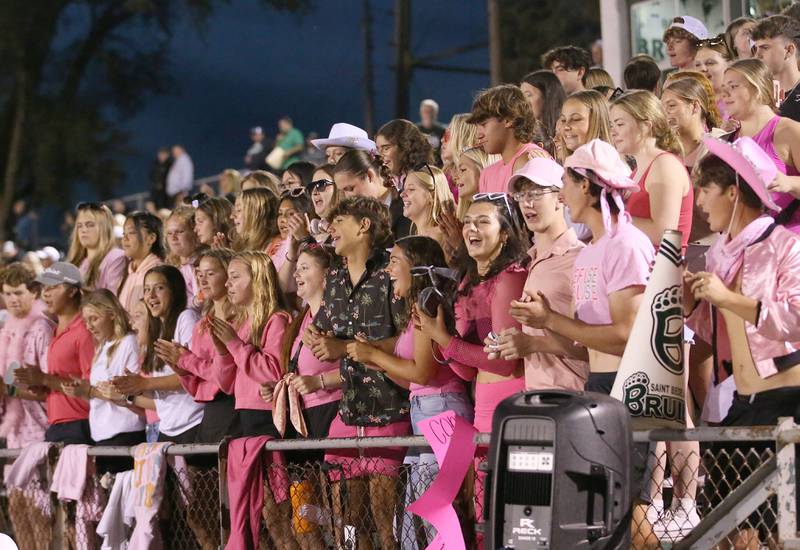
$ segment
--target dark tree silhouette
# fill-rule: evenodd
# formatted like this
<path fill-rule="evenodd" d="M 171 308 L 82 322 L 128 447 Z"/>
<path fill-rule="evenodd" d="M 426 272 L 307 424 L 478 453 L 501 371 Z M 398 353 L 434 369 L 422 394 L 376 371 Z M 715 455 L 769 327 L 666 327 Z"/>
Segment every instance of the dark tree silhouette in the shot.
<path fill-rule="evenodd" d="M 3 238 L 13 199 L 24 195 L 35 203 L 52 202 L 68 204 L 71 186 L 77 183 L 88 183 L 102 195 L 123 179 L 118 159 L 126 153 L 126 136 L 118 130 L 118 122 L 135 113 L 152 94 L 167 93 L 175 88 L 169 76 L 168 48 L 172 32 L 180 18 L 189 18 L 199 33 L 213 10 L 225 0 L 3 0 L 0 4 L 0 171 L 3 179 L 0 200 L 0 238 Z M 310 8 L 310 0 L 262 0 L 263 4 L 274 9 L 303 13 Z"/>

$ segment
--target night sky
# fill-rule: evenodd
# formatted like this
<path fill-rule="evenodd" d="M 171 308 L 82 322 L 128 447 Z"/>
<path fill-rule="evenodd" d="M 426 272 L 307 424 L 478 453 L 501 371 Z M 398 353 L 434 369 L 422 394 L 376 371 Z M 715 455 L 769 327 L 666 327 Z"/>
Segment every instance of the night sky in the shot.
<path fill-rule="evenodd" d="M 313 12 L 304 16 L 276 12 L 252 0 L 232 0 L 231 5 L 219 8 L 209 20 L 204 33 L 200 34 L 186 21 L 176 29 L 171 46 L 171 71 L 179 86 L 173 94 L 151 98 L 143 109 L 124 125 L 135 153 L 123 163 L 129 177 L 124 188 L 125 194 L 147 189 L 147 169 L 156 149 L 162 144 L 183 143 L 194 160 L 196 177 L 215 174 L 228 167 L 241 168 L 243 154 L 249 145 L 248 128 L 260 124 L 273 136 L 277 119 L 284 114 L 290 115 L 299 129 L 326 135 L 332 123 L 342 121 L 363 125 L 363 52 L 361 0 L 314 1 Z M 414 54 L 423 55 L 487 39 L 486 3 L 478 0 L 419 0 L 413 4 L 411 40 Z M 440 102 L 440 119 L 447 122 L 453 113 L 468 111 L 475 91 L 488 85 L 488 75 L 416 71 L 411 86 L 410 117 L 416 121 L 419 101 L 430 96 Z M 393 34 L 393 1 L 372 0 L 374 54 L 376 127 L 394 117 Z M 488 51 L 484 48 L 442 62 L 454 65 L 488 68 Z"/>

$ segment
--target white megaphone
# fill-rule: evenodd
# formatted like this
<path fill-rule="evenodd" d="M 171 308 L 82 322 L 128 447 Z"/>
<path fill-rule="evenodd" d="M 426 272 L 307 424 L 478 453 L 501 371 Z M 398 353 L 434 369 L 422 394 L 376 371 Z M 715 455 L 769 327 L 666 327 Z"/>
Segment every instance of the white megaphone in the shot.
<path fill-rule="evenodd" d="M 662 237 L 655 263 L 618 369 L 611 396 L 623 402 L 632 416 L 634 429 L 671 428 L 686 428 L 686 375 L 684 367 L 683 323 L 683 258 L 681 252 L 682 232 L 667 229 Z"/>

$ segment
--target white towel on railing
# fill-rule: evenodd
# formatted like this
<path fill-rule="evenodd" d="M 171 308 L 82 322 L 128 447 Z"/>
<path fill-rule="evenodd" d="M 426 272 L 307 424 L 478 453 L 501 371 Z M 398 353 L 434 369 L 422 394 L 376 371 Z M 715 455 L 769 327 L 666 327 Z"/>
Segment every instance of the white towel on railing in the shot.
<path fill-rule="evenodd" d="M 19 455 L 12 465 L 5 472 L 4 480 L 7 487 L 13 487 L 21 489 L 25 489 L 31 481 L 35 473 L 38 466 L 46 459 L 51 443 L 43 442 L 33 443 L 22 449 Z"/>
<path fill-rule="evenodd" d="M 66 445 L 61 452 L 57 465 L 53 474 L 53 479 L 50 490 L 57 493 L 60 500 L 80 500 L 83 495 L 86 484 L 88 469 L 88 445 Z"/>
<path fill-rule="evenodd" d="M 133 470 L 117 473 L 104 513 L 96 529 L 97 534 L 104 539 L 100 550 L 128 550 L 128 536 L 127 529 L 133 526 L 135 513 L 134 509 L 133 476 Z"/>

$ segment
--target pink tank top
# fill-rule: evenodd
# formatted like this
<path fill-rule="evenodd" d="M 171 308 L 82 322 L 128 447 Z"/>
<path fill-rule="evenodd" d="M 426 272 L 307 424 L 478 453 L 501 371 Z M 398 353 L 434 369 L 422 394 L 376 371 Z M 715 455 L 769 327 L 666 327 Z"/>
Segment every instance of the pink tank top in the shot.
<path fill-rule="evenodd" d="M 663 155 L 668 154 L 674 156 L 672 153 L 662 152 L 655 157 L 647 167 L 642 175 L 638 180 L 639 190 L 634 192 L 629 198 L 626 204 L 625 209 L 631 216 L 646 219 L 652 219 L 649 195 L 645 187 L 646 180 L 653 163 L 658 158 Z M 682 232 L 682 247 L 685 252 L 689 240 L 692 226 L 692 222 L 694 199 L 693 186 L 690 185 L 688 193 L 682 198 L 678 223 L 678 230 Z M 684 163 L 677 157 L 675 157 L 679 162 Z M 687 171 L 687 179 L 690 178 Z"/>
<path fill-rule="evenodd" d="M 542 149 L 534 144 L 529 143 L 521 146 L 509 162 L 505 163 L 502 159 L 482 170 L 479 179 L 479 192 L 482 193 L 508 192 L 508 182 L 513 174 L 514 170 L 514 165 L 521 156 L 526 155 L 531 151 Z"/>
<path fill-rule="evenodd" d="M 782 117 L 775 115 L 760 131 L 751 137 L 769 156 L 772 159 L 779 171 L 786 175 L 793 176 L 800 175 L 800 173 L 795 166 L 787 165 L 778 155 L 774 145 L 774 136 L 776 128 Z M 776 204 L 782 208 L 784 208 L 791 203 L 794 198 L 791 194 L 783 192 L 773 192 L 772 197 Z M 787 229 L 795 233 L 800 233 L 800 209 L 798 209 L 786 225 Z"/>
<path fill-rule="evenodd" d="M 427 385 L 423 385 L 411 383 L 409 387 L 411 397 L 443 394 L 444 393 L 463 393 L 465 390 L 464 384 L 448 366 L 444 365 L 437 365 L 438 369 L 436 373 Z M 406 329 L 398 338 L 395 345 L 395 355 L 400 358 L 410 360 L 414 360 L 414 331 L 413 324 L 410 322 Z"/>

